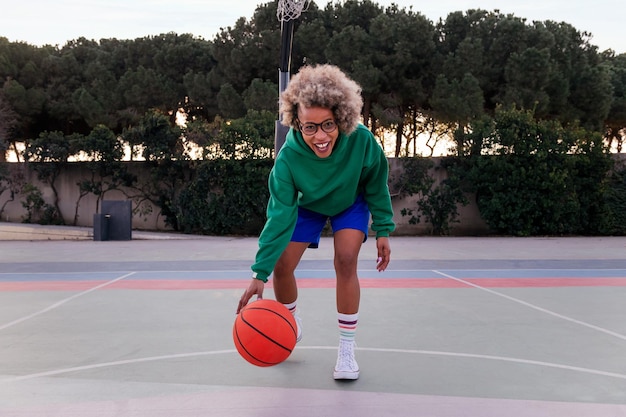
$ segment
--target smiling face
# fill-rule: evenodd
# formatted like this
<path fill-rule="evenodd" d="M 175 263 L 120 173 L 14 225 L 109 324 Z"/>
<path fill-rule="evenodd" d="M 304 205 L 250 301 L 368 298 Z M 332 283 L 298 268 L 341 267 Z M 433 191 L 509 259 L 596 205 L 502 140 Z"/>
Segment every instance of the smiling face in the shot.
<path fill-rule="evenodd" d="M 330 156 L 339 135 L 339 131 L 334 121 L 334 117 L 332 112 L 329 108 L 315 107 L 299 107 L 298 112 L 298 119 L 301 132 L 305 142 L 314 152 L 318 157 L 323 158 Z M 314 134 L 304 133 L 308 130 L 312 131 L 315 130 Z"/>

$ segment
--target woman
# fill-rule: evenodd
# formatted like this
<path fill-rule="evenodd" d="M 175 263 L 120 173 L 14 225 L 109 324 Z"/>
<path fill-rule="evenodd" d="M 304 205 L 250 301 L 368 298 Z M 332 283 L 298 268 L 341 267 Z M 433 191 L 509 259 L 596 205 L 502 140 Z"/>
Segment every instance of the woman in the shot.
<path fill-rule="evenodd" d="M 295 315 L 298 326 L 298 341 L 301 337 L 301 323 L 296 307 L 298 292 L 294 272 L 305 250 L 309 247 L 317 247 L 326 222 L 330 219 L 334 240 L 334 265 L 336 273 L 336 298 L 340 339 L 337 361 L 333 375 L 335 379 L 358 379 L 359 368 L 354 356 L 356 331 L 360 299 L 360 286 L 357 274 L 357 262 L 361 246 L 367 239 L 370 214 L 378 252 L 377 269 L 384 272 L 390 261 L 389 233 L 394 230 L 393 215 L 387 182 L 388 174 L 388 163 L 382 150 L 371 132 L 359 122 L 363 104 L 360 87 L 337 67 L 330 65 L 304 66 L 291 80 L 281 96 L 280 109 L 283 124 L 291 128 L 276 159 L 268 180 L 270 195 L 265 226 L 260 236 L 256 261 L 252 267 L 253 279 L 240 299 L 237 312 L 255 295 L 262 299 L 265 282 L 273 271 L 275 297 Z"/>

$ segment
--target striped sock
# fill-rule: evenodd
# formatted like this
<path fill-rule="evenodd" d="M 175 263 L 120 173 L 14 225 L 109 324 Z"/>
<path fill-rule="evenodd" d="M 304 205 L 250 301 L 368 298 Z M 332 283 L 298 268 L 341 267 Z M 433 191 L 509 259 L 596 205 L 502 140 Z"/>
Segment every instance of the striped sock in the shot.
<path fill-rule="evenodd" d="M 297 301 L 292 302 L 294 303 L 284 304 L 283 304 L 292 314 L 293 315 L 297 314 L 296 313 Z"/>
<path fill-rule="evenodd" d="M 338 313 L 338 321 L 340 336 L 340 340 L 353 341 L 355 340 L 355 335 L 357 326 L 358 318 L 358 313 L 352 314 L 348 314 Z"/>

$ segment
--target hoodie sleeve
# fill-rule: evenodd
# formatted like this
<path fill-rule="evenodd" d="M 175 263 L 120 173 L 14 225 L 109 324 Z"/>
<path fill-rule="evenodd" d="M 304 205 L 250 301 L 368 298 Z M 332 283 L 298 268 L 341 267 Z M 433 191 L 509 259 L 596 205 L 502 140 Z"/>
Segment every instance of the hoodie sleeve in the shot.
<path fill-rule="evenodd" d="M 266 282 L 271 274 L 278 259 L 287 246 L 293 233 L 297 219 L 298 206 L 297 201 L 298 193 L 287 165 L 278 158 L 269 176 L 268 183 L 270 196 L 267 209 L 267 220 L 259 238 L 259 248 L 257 252 L 255 262 L 252 266 L 253 277 Z"/>
<path fill-rule="evenodd" d="M 393 220 L 393 212 L 390 195 L 388 187 L 388 179 L 389 165 L 386 156 L 374 137 L 370 134 L 371 138 L 366 155 L 366 161 L 361 181 L 361 185 L 364 191 L 364 196 L 372 216 L 372 223 L 371 227 L 377 237 L 388 237 L 391 232 L 396 229 Z"/>

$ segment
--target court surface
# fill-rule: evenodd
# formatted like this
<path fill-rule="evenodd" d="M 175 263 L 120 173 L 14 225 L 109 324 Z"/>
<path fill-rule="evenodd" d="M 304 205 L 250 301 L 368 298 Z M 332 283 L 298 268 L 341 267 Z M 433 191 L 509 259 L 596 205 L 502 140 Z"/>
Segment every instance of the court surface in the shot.
<path fill-rule="evenodd" d="M 0 241 L 0 417 L 48 416 L 71 417 L 314 416 L 543 417 L 626 417 L 626 238 L 464 238 L 392 237 L 392 264 L 383 274 L 375 271 L 375 244 L 372 238 L 364 244 L 359 265 L 362 293 L 356 355 L 361 369 L 361 379 L 349 383 L 332 380 L 338 340 L 332 262 L 332 239 L 323 237 L 320 249 L 307 251 L 298 271 L 300 294 L 298 304 L 303 322 L 303 338 L 286 362 L 271 368 L 256 368 L 237 356 L 231 335 L 237 301 L 249 281 L 249 266 L 256 250 L 255 238 L 184 237 L 146 234 L 127 242 L 59 241 Z M 264 298 L 274 298 L 270 284 Z"/>

